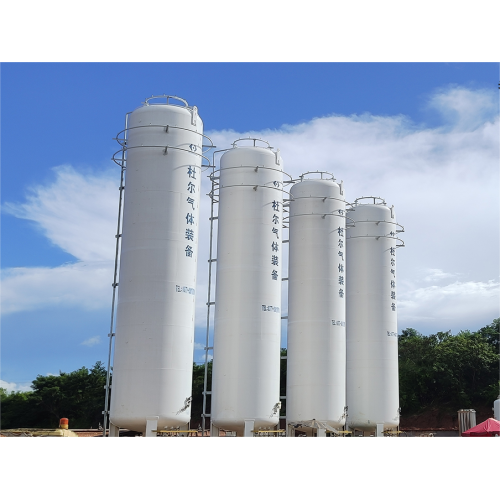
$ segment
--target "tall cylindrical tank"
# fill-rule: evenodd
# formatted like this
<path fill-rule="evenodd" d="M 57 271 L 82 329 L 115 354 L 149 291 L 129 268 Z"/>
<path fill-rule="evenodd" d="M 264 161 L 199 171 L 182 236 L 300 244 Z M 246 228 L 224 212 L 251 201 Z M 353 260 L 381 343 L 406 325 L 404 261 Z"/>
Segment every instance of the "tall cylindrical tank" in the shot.
<path fill-rule="evenodd" d="M 117 426 L 144 432 L 149 419 L 157 420 L 157 428 L 184 426 L 189 422 L 192 377 L 195 303 L 198 239 L 198 226 L 200 218 L 201 157 L 203 124 L 195 108 L 181 100 L 181 105 L 170 104 L 167 98 L 167 104 L 147 103 L 131 113 L 128 121 L 126 175 L 115 346 L 110 413 L 110 422 Z"/>
<path fill-rule="evenodd" d="M 396 251 L 400 241 L 396 236 L 403 228 L 397 224 L 394 208 L 386 206 L 385 201 L 377 197 L 363 197 L 356 200 L 347 213 L 353 221 L 354 227 L 347 227 L 346 247 L 347 251 L 346 262 L 347 293 L 346 298 L 346 362 L 348 422 L 349 427 L 367 432 L 379 429 L 387 430 L 396 428 L 399 424 L 398 342 L 397 325 Z"/>
<path fill-rule="evenodd" d="M 221 157 L 220 168 L 216 282 L 211 417 L 215 427 L 243 434 L 246 420 L 251 421 L 254 428 L 276 426 L 279 421 L 280 344 L 281 319 L 282 239 L 283 205 L 282 201 L 283 165 L 280 155 L 269 147 L 248 146 L 236 140 L 232 148 Z"/>
<path fill-rule="evenodd" d="M 493 410 L 494 412 L 494 417 L 496 420 L 500 420 L 500 394 L 499 396 L 494 402 Z"/>
<path fill-rule="evenodd" d="M 346 305 L 345 212 L 345 201 L 342 188 L 331 175 L 329 179 L 305 179 L 295 184 L 290 190 L 288 314 L 287 349 L 287 389 L 286 411 L 288 423 L 315 419 L 336 428 L 344 425 L 346 369 L 345 318 Z"/>

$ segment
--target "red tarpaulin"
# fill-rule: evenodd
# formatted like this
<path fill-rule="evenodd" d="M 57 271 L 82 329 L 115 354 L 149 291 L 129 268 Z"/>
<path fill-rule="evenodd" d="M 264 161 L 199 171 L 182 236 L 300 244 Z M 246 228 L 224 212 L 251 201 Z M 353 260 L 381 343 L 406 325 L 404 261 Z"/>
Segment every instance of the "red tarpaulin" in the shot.
<path fill-rule="evenodd" d="M 462 436 L 467 437 L 487 437 L 491 436 L 500 435 L 500 421 L 496 420 L 490 417 L 489 419 L 462 433 Z"/>

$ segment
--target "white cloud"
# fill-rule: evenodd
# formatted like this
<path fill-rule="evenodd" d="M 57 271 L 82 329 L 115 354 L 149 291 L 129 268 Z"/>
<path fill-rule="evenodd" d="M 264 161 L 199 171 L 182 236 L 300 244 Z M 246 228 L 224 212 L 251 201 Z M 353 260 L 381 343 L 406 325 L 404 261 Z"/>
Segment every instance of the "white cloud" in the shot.
<path fill-rule="evenodd" d="M 416 329 L 430 327 L 436 330 L 441 330 L 475 329 L 489 324 L 491 320 L 500 316 L 499 309 L 500 283 L 492 281 L 486 283 L 473 281 L 465 282 L 456 282 L 443 286 L 435 285 L 417 288 L 400 294 L 398 319 L 399 325 L 416 326 Z M 477 325 L 476 328 L 468 325 Z"/>
<path fill-rule="evenodd" d="M 34 221 L 42 233 L 55 245 L 77 258 L 79 262 L 51 268 L 45 267 L 21 267 L 2 270 L 2 314 L 39 309 L 52 305 L 77 306 L 90 310 L 109 307 L 111 300 L 111 289 L 118 203 L 118 187 L 119 177 L 113 169 L 97 173 L 88 172 L 84 173 L 78 172 L 69 165 L 54 168 L 55 180 L 49 184 L 30 187 L 24 203 L 5 203 L 2 207 L 4 211 L 17 217 Z"/>
<path fill-rule="evenodd" d="M 205 361 L 205 345 L 201 343 L 195 342 L 194 345 L 194 361 L 197 363 L 204 363 Z M 208 356 L 208 361 L 212 360 L 213 358 L 212 354 L 210 354 L 210 350 Z"/>
<path fill-rule="evenodd" d="M 465 321 L 469 314 L 486 324 L 498 315 L 498 262 L 499 246 L 498 181 L 499 140 L 498 96 L 491 90 L 473 90 L 457 87 L 438 91 L 429 99 L 429 105 L 441 113 L 444 120 L 440 127 L 428 128 L 416 124 L 405 116 L 331 115 L 294 125 L 283 125 L 280 129 L 255 131 L 206 131 L 220 150 L 229 146 L 236 138 L 252 136 L 262 137 L 281 150 L 285 171 L 296 178 L 306 170 L 327 170 L 343 181 L 347 200 L 352 201 L 359 196 L 374 195 L 384 197 L 389 205 L 395 204 L 398 221 L 407 229 L 402 235 L 407 247 L 398 250 L 398 287 L 400 298 L 400 325 L 407 321 L 433 321 L 445 323 L 453 318 Z M 14 215 L 35 221 L 51 241 L 76 257 L 80 262 L 55 268 L 18 268 L 5 271 L 2 278 L 4 313 L 40 308 L 50 304 L 79 305 L 87 309 L 104 308 L 110 306 L 119 177 L 115 170 L 83 175 L 66 166 L 56 169 L 56 179 L 51 185 L 33 187 L 24 204 L 5 204 L 6 209 Z M 202 192 L 196 306 L 196 325 L 205 327 L 207 294 L 209 225 L 209 180 L 203 177 Z"/>
<path fill-rule="evenodd" d="M 94 336 L 80 343 L 82 344 L 79 345 L 85 345 L 83 346 L 91 347 L 93 346 L 101 343 L 101 338 L 98 336 Z"/>
<path fill-rule="evenodd" d="M 493 91 L 454 88 L 438 91 L 430 100 L 429 105 L 440 111 L 445 121 L 435 129 L 418 126 L 404 116 L 325 116 L 294 126 L 284 126 L 280 129 L 248 132 L 223 131 L 207 132 L 220 149 L 228 146 L 238 137 L 261 137 L 281 150 L 287 172 L 295 178 L 306 170 L 327 170 L 343 181 L 347 200 L 352 202 L 357 197 L 369 195 L 381 196 L 391 205 L 395 205 L 398 222 L 405 226 L 405 233 L 400 234 L 407 246 L 398 251 L 398 279 L 400 292 L 413 294 L 407 303 L 400 306 L 400 324 L 418 318 L 428 317 L 454 327 L 461 321 L 466 329 L 468 315 L 482 326 L 498 316 L 499 245 L 498 185 L 499 137 L 498 97 Z M 443 283 L 459 277 L 458 285 L 436 289 L 420 288 L 420 282 Z M 428 296 L 443 305 L 436 309 Z M 452 313 L 453 307 L 462 308 L 462 312 Z"/>
<path fill-rule="evenodd" d="M 194 359 L 195 363 L 205 363 L 205 343 L 195 342 L 194 345 Z M 208 356 L 208 361 L 212 361 L 213 357 L 211 353 L 213 351 L 209 351 Z"/>
<path fill-rule="evenodd" d="M 444 279 L 451 278 L 457 275 L 453 273 L 448 273 L 444 272 L 440 269 L 428 269 L 424 271 L 426 275 L 423 279 L 423 281 L 428 282 L 432 282 L 441 281 Z"/>
<path fill-rule="evenodd" d="M 7 393 L 16 392 L 30 392 L 34 389 L 31 388 L 31 384 L 21 384 L 9 382 L 2 380 L 0 380 L 0 387 L 6 389 Z"/>
<path fill-rule="evenodd" d="M 97 309 L 110 306 L 112 289 L 111 285 L 113 268 L 111 263 L 80 262 L 75 264 L 68 264 L 53 268 L 12 268 L 2 271 L 2 314 L 39 309 L 49 306 L 75 306 L 90 310 Z"/>
<path fill-rule="evenodd" d="M 465 88 L 453 87 L 440 90 L 434 93 L 429 102 L 429 107 L 435 109 L 442 114 L 448 126 L 453 128 L 456 131 L 472 131 L 481 126 L 486 122 L 492 122 L 498 119 L 498 100 L 496 95 L 491 91 L 484 89 L 472 92 Z"/>
<path fill-rule="evenodd" d="M 85 174 L 78 172 L 68 165 L 53 168 L 56 175 L 56 180 L 52 184 L 30 187 L 25 203 L 17 204 L 6 202 L 3 207 L 5 211 L 17 217 L 34 221 L 52 243 L 82 261 L 91 262 L 111 260 L 114 258 L 114 246 L 118 205 L 119 169 L 95 173 L 89 172 Z"/>

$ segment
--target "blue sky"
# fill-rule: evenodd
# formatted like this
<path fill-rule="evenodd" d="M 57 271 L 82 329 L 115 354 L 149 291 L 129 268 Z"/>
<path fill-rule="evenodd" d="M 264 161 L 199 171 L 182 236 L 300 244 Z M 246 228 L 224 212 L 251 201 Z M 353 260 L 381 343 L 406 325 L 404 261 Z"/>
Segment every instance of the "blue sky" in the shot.
<path fill-rule="evenodd" d="M 374 193 L 395 205 L 398 221 L 406 227 L 406 248 L 400 250 L 398 263 L 400 299 L 399 328 L 414 327 L 427 334 L 440 330 L 478 329 L 499 316 L 498 253 L 499 249 L 498 190 L 499 130 L 498 83 L 500 65 L 492 63 L 139 63 L 5 63 L 1 65 L 2 258 L 2 325 L 1 384 L 11 389 L 26 388 L 37 375 L 72 370 L 106 360 L 111 300 L 112 265 L 120 169 L 109 159 L 120 148 L 112 139 L 123 127 L 124 116 L 153 94 L 175 94 L 198 106 L 207 133 L 220 148 L 240 137 L 256 134 L 280 149 L 287 170 L 295 177 L 305 170 L 328 170 L 344 182 L 347 200 Z M 208 221 L 201 230 L 198 282 L 196 342 L 203 343 L 204 303 L 206 296 L 206 260 L 202 237 L 207 237 Z M 202 352 L 198 349 L 194 357 L 200 362 Z"/>

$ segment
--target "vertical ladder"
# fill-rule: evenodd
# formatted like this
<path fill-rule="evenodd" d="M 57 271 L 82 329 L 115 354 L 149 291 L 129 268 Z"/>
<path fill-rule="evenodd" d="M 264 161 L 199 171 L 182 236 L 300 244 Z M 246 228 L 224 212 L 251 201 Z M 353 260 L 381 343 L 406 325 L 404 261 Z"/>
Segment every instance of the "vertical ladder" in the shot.
<path fill-rule="evenodd" d="M 117 288 L 119 284 L 118 279 L 118 264 L 121 245 L 121 238 L 124 186 L 126 165 L 126 152 L 127 136 L 128 118 L 130 113 L 127 113 L 125 119 L 125 125 L 123 143 L 117 137 L 116 140 L 122 145 L 121 154 L 121 158 L 115 158 L 116 152 L 111 159 L 121 167 L 121 174 L 119 192 L 119 202 L 117 222 L 117 230 L 115 235 L 116 241 L 115 250 L 114 273 L 112 288 L 113 286 L 111 311 L 110 330 L 108 334 L 109 340 L 109 344 L 107 370 L 105 390 L 105 398 L 103 416 L 103 437 L 105 437 L 108 429 L 109 417 L 110 394 L 111 388 L 112 356 L 114 344 L 113 340 L 115 336 L 116 296 Z"/>
<path fill-rule="evenodd" d="M 211 413 L 207 413 L 207 396 L 212 395 L 211 387 L 208 391 L 208 356 L 211 349 L 213 353 L 213 346 L 209 345 L 210 322 L 212 309 L 216 302 L 212 300 L 212 264 L 218 260 L 213 257 L 213 242 L 214 222 L 219 217 L 214 215 L 215 211 L 215 204 L 218 203 L 216 192 L 218 185 L 218 181 L 219 177 L 215 176 L 215 164 L 213 160 L 212 168 L 212 172 L 209 176 L 212 183 L 212 187 L 209 195 L 211 199 L 210 224 L 209 257 L 208 264 L 209 274 L 208 278 L 207 307 L 206 332 L 205 345 L 205 359 L 204 374 L 203 397 L 202 424 L 202 436 L 205 436 L 206 424 L 206 418 L 211 418 Z"/>

